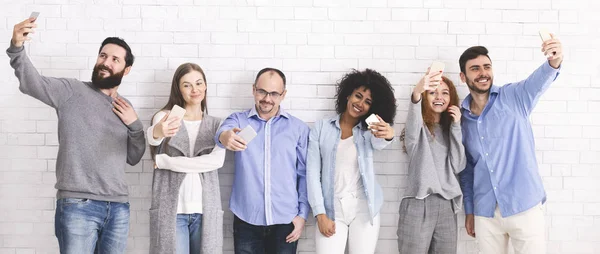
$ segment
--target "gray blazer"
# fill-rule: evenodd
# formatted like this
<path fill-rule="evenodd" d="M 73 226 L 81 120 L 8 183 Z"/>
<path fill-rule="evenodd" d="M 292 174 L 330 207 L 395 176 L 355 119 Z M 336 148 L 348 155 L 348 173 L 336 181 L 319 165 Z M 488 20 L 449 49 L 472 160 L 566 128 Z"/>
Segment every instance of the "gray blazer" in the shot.
<path fill-rule="evenodd" d="M 163 254 L 176 253 L 176 219 L 179 190 L 186 174 L 163 169 L 154 169 L 151 206 L 149 212 L 150 218 L 150 253 Z M 218 174 L 216 170 L 200 174 L 203 191 L 202 195 L 203 205 L 202 234 L 202 254 L 217 254 L 222 253 L 223 241 L 223 212 L 221 204 Z M 216 132 L 220 125 L 220 119 L 205 115 L 200 126 L 193 155 L 189 155 L 189 137 L 185 125 L 181 125 L 180 129 L 176 135 L 171 138 L 166 146 L 164 141 L 157 149 L 158 154 L 164 153 L 170 156 L 181 156 L 192 157 L 210 153 L 216 145 L 214 139 Z"/>

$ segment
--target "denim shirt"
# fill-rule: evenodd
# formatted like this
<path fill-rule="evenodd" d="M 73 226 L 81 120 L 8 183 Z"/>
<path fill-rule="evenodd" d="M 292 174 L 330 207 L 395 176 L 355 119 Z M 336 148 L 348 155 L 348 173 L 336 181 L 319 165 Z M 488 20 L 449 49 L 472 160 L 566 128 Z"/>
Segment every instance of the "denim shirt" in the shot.
<path fill-rule="evenodd" d="M 340 116 L 335 117 L 318 121 L 310 131 L 307 160 L 307 174 L 308 196 L 309 203 L 312 209 L 313 215 L 326 214 L 328 218 L 335 220 L 335 215 L 334 208 L 335 168 L 336 156 L 338 144 L 341 137 L 341 130 L 339 122 Z M 353 140 L 356 146 L 358 158 L 347 158 L 358 160 L 359 171 L 364 188 L 365 195 L 369 206 L 369 211 L 372 219 L 378 214 L 383 203 L 383 195 L 382 190 L 375 178 L 375 174 L 373 164 L 373 149 L 381 150 L 392 142 L 381 138 L 374 138 L 370 130 L 363 129 L 360 123 L 352 128 L 353 136 Z"/>

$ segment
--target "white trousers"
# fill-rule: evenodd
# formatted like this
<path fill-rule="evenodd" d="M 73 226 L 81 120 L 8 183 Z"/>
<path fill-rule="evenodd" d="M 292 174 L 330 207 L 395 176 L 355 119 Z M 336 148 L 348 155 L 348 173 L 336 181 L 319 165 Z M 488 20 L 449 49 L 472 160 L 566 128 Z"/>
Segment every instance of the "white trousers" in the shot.
<path fill-rule="evenodd" d="M 342 198 L 337 198 L 334 204 L 335 214 L 335 234 L 329 238 L 322 235 L 317 225 L 315 236 L 317 254 L 344 254 L 348 241 L 348 246 L 349 254 L 374 254 L 379 234 L 380 222 L 380 217 L 378 214 L 373 220 L 373 224 L 371 224 L 370 215 L 366 199 L 362 199 L 356 195 L 349 195 Z"/>
<path fill-rule="evenodd" d="M 509 253 L 509 239 L 511 241 L 515 254 L 546 254 L 545 231 L 545 219 L 542 205 L 538 204 L 532 208 L 523 212 L 504 218 L 501 216 L 498 206 L 495 211 L 494 218 L 475 216 L 475 229 L 476 239 L 479 249 L 479 253 L 488 254 L 505 254 Z"/>

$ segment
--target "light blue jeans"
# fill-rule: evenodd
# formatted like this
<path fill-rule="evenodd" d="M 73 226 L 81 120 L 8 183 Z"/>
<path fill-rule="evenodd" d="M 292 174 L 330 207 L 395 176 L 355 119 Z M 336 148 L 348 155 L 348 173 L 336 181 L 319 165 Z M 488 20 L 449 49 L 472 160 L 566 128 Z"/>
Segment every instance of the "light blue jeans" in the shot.
<path fill-rule="evenodd" d="M 177 240 L 176 251 L 177 254 L 181 254 L 200 253 L 201 247 L 202 219 L 202 214 L 196 213 L 192 214 L 177 214 L 177 219 L 176 236 Z"/>
<path fill-rule="evenodd" d="M 98 201 L 89 199 L 69 198 L 58 199 L 55 214 L 55 234 L 59 243 L 60 253 L 65 254 L 89 254 L 93 253 L 102 254 L 118 254 L 125 253 L 129 229 L 130 207 L 129 203 L 125 203 Z"/>

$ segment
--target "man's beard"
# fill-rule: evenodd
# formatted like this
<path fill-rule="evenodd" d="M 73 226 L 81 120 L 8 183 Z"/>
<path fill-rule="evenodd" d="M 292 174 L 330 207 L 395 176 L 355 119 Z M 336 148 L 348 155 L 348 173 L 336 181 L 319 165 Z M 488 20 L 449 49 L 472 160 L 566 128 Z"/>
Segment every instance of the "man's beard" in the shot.
<path fill-rule="evenodd" d="M 122 71 L 117 73 L 113 73 L 111 70 L 106 67 L 102 65 L 96 65 L 94 68 L 92 75 L 92 84 L 99 89 L 110 89 L 120 85 L 123 77 L 124 75 L 125 69 Z M 107 71 L 110 75 L 107 77 L 103 77 L 98 73 L 102 70 L 103 70 Z"/>
<path fill-rule="evenodd" d="M 479 79 L 486 78 L 488 79 L 490 83 L 489 87 L 486 88 L 488 89 L 481 89 L 476 86 L 475 81 L 476 80 L 471 80 L 468 78 L 466 78 L 466 83 L 470 90 L 475 92 L 476 93 L 480 94 L 484 94 L 488 93 L 491 88 L 492 84 L 493 86 L 493 81 L 491 77 L 480 77 L 475 79 Z"/>

